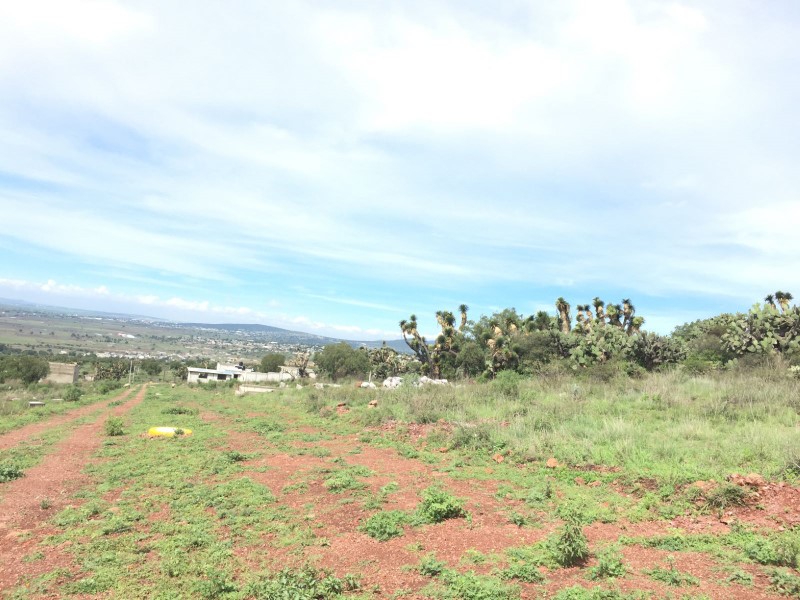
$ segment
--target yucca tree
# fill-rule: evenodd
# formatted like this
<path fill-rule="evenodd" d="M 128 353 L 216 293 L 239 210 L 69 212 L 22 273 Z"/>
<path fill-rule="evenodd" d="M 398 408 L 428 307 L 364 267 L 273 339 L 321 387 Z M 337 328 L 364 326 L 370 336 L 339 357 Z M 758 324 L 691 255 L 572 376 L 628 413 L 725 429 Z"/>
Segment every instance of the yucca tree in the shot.
<path fill-rule="evenodd" d="M 622 315 L 622 306 L 618 304 L 610 304 L 606 306 L 606 312 L 608 319 L 609 324 L 618 327 L 622 327 L 621 317 Z"/>
<path fill-rule="evenodd" d="M 593 298 L 593 305 L 595 309 L 596 320 L 600 325 L 605 324 L 605 317 L 604 310 L 605 302 L 598 297 Z"/>
<path fill-rule="evenodd" d="M 412 314 L 408 320 L 401 320 L 399 323 L 404 341 L 413 352 L 422 365 L 425 371 L 431 372 L 431 360 L 430 351 L 426 340 L 418 331 L 416 315 Z M 412 336 L 410 340 L 408 336 Z"/>
<path fill-rule="evenodd" d="M 583 326 L 586 318 L 584 312 L 584 305 L 577 305 L 576 308 L 576 320 L 579 325 Z"/>
<path fill-rule="evenodd" d="M 632 319 L 636 309 L 629 299 L 622 299 L 622 304 L 623 322 L 622 326 L 629 334 L 631 327 L 631 319 Z"/>
<path fill-rule="evenodd" d="M 559 322 L 561 331 L 566 334 L 570 333 L 571 329 L 570 305 L 563 297 L 559 297 L 556 301 L 555 305 L 559 315 Z"/>
<path fill-rule="evenodd" d="M 777 291 L 774 295 L 777 301 L 780 306 L 782 313 L 786 313 L 789 309 L 791 300 L 793 299 L 792 293 L 785 293 L 781 291 Z"/>
<path fill-rule="evenodd" d="M 460 304 L 459 309 L 461 320 L 459 330 L 462 331 L 465 329 L 467 322 L 467 314 L 469 307 L 465 304 Z"/>
<path fill-rule="evenodd" d="M 641 328 L 645 321 L 644 317 L 636 316 L 631 319 L 630 333 L 637 333 L 641 331 Z"/>

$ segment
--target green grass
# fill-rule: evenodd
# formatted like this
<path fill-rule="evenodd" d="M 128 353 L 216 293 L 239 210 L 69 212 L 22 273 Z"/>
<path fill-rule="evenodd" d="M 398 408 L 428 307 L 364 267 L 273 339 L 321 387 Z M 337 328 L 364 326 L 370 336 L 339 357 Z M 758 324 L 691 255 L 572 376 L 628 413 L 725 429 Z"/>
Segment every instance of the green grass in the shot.
<path fill-rule="evenodd" d="M 400 597 L 405 593 L 427 598 L 499 600 L 526 597 L 599 600 L 645 598 L 642 592 L 615 593 L 615 579 L 651 578 L 670 588 L 675 599 L 704 588 L 669 560 L 644 572 L 627 569 L 618 547 L 636 545 L 676 553 L 688 551 L 704 554 L 716 562 L 714 581 L 764 591 L 766 573 L 774 591 L 791 596 L 796 585 L 800 531 L 758 530 L 734 524 L 729 533 L 690 535 L 663 524 L 661 535 L 644 538 L 621 537 L 590 548 L 583 531 L 590 524 L 664 519 L 734 509 L 751 500 L 741 488 L 724 483 L 724 476 L 733 470 L 796 480 L 784 467 L 795 449 L 792 385 L 770 380 L 745 393 L 739 386 L 756 383 L 738 375 L 733 380 L 657 374 L 638 380 L 601 384 L 563 380 L 515 381 L 513 394 L 492 386 L 382 391 L 378 410 L 366 407 L 373 394 L 348 389 L 281 390 L 267 398 L 234 397 L 231 389 L 151 388 L 144 402 L 124 416 L 126 436 L 108 437 L 86 469 L 92 483 L 62 511 L 42 510 L 56 532 L 44 543 L 70 553 L 76 568 L 67 573 L 54 570 L 32 579 L 8 597 L 52 594 L 164 599 L 176 588 L 187 598 L 280 598 L 281 589 L 297 598 Z M 320 568 L 359 527 L 364 545 L 414 549 L 407 566 L 417 583 L 386 589 L 368 589 L 345 570 L 333 572 Z M 456 518 L 455 528 L 472 529 L 486 519 L 497 519 L 515 535 L 534 536 L 540 542 L 520 547 L 461 552 L 449 565 L 437 558 L 437 523 Z M 43 441 L 0 456 L 25 471 L 70 429 L 59 428 Z M 142 434 L 171 414 L 181 414 L 181 426 L 193 429 L 193 436 L 151 440 Z M 365 430 L 364 423 L 376 416 L 428 423 L 422 439 L 401 421 L 392 427 Z M 743 446 L 716 464 L 705 456 L 716 442 L 733 449 L 732 433 Z M 586 584 L 548 593 L 545 578 L 559 579 L 562 573 Z M 702 495 L 685 483 L 700 479 L 717 479 L 719 492 Z M 376 574 L 382 563 L 366 560 L 352 573 Z M 458 497 L 467 484 L 486 500 Z M 345 415 L 329 409 L 346 400 L 351 410 Z M 491 457 L 500 448 L 510 452 L 500 464 Z M 560 463 L 554 470 L 542 463 L 553 455 Z M 44 548 L 31 548 L 28 559 L 35 562 Z M 354 517 L 349 531 L 342 516 Z"/>

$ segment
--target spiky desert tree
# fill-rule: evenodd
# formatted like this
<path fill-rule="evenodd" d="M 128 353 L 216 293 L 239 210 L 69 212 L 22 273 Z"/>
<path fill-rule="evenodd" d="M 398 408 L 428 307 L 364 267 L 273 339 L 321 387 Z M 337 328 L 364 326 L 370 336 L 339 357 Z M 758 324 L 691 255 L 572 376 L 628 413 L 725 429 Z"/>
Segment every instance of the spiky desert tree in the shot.
<path fill-rule="evenodd" d="M 645 321 L 644 317 L 639 316 L 635 316 L 631 319 L 630 332 L 631 334 L 640 332 L 641 328 Z"/>
<path fill-rule="evenodd" d="M 561 331 L 566 334 L 570 333 L 571 327 L 570 305 L 563 297 L 559 297 L 556 301 L 555 305 L 559 315 L 559 323 Z"/>
<path fill-rule="evenodd" d="M 461 320 L 459 330 L 463 332 L 467 324 L 467 314 L 469 307 L 465 304 L 460 304 L 459 309 Z"/>
<path fill-rule="evenodd" d="M 622 314 L 622 306 L 618 304 L 610 304 L 606 306 L 606 312 L 608 319 L 609 324 L 622 328 L 621 318 Z"/>
<path fill-rule="evenodd" d="M 596 320 L 598 324 L 602 325 L 605 324 L 605 319 L 604 308 L 605 304 L 603 300 L 596 296 L 593 300 L 593 305 L 595 309 Z"/>
<path fill-rule="evenodd" d="M 787 292 L 788 293 L 780 292 L 776 292 L 775 296 L 780 306 L 782 313 L 786 313 L 790 307 L 790 303 L 793 298 L 792 294 Z"/>
<path fill-rule="evenodd" d="M 623 320 L 622 327 L 627 331 L 625 332 L 631 333 L 631 321 L 636 310 L 634 306 L 628 298 L 622 300 L 622 308 Z"/>
<path fill-rule="evenodd" d="M 417 319 L 416 315 L 412 314 L 408 320 L 401 320 L 399 324 L 405 342 L 414 353 L 416 357 L 422 365 L 422 370 L 427 373 L 430 373 L 431 367 L 431 360 L 429 348 L 426 339 L 418 332 Z"/>

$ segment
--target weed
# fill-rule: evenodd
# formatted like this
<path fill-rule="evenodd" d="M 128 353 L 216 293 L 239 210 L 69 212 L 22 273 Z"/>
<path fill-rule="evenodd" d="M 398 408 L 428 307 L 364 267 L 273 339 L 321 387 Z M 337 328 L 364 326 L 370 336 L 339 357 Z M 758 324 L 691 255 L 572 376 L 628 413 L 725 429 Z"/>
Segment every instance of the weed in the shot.
<path fill-rule="evenodd" d="M 232 463 L 242 462 L 248 459 L 248 455 L 242 453 L 234 450 L 230 450 L 223 453 L 224 458 L 229 462 Z"/>
<path fill-rule="evenodd" d="M 445 570 L 440 576 L 447 588 L 449 594 L 448 598 L 456 598 L 464 600 L 514 600 L 519 598 L 519 588 L 505 583 L 497 577 L 477 575 L 473 572 L 459 573 L 455 571 Z"/>
<path fill-rule="evenodd" d="M 706 498 L 706 504 L 708 507 L 722 511 L 731 506 L 745 505 L 748 494 L 743 487 L 727 482 L 725 482 L 709 492 Z"/>
<path fill-rule="evenodd" d="M 40 508 L 43 510 L 47 510 L 51 508 L 52 508 L 53 504 L 51 500 L 47 498 L 44 498 L 40 500 Z"/>
<path fill-rule="evenodd" d="M 359 528 L 362 531 L 371 537 L 380 541 L 386 541 L 392 538 L 401 536 L 403 533 L 403 525 L 409 522 L 409 517 L 406 512 L 396 511 L 382 511 L 375 514 L 368 518 Z"/>
<path fill-rule="evenodd" d="M 118 417 L 109 417 L 106 421 L 104 425 L 104 431 L 107 436 L 120 436 L 124 435 L 123 422 L 122 418 Z"/>
<path fill-rule="evenodd" d="M 161 414 L 176 415 L 197 415 L 199 411 L 197 409 L 181 406 L 171 406 L 161 410 Z"/>
<path fill-rule="evenodd" d="M 349 490 L 356 490 L 363 489 L 366 485 L 356 477 L 365 477 L 373 474 L 370 470 L 363 467 L 356 466 L 345 469 L 336 472 L 324 480 L 324 485 L 330 492 L 339 493 Z"/>
<path fill-rule="evenodd" d="M 645 573 L 655 580 L 664 583 L 668 585 L 677 587 L 684 586 L 692 586 L 699 585 L 699 580 L 690 574 L 684 573 L 676 569 L 673 556 L 668 556 L 666 560 L 668 564 L 668 568 L 659 567 L 649 570 L 644 570 Z"/>
<path fill-rule="evenodd" d="M 528 583 L 538 583 L 544 581 L 544 577 L 538 567 L 534 564 L 522 562 L 514 562 L 498 573 L 503 580 L 509 580 L 514 579 Z"/>
<path fill-rule="evenodd" d="M 508 518 L 509 522 L 518 526 L 519 527 L 523 527 L 529 523 L 528 517 L 516 511 L 511 511 Z"/>
<path fill-rule="evenodd" d="M 751 574 L 741 569 L 733 569 L 724 581 L 730 584 L 735 584 L 747 586 L 752 586 L 753 582 L 753 578 Z"/>
<path fill-rule="evenodd" d="M 622 562 L 622 555 L 618 546 L 612 545 L 600 550 L 597 554 L 598 564 L 590 569 L 588 575 L 589 579 L 613 578 L 625 576 L 626 569 Z"/>
<path fill-rule="evenodd" d="M 800 597 L 800 577 L 784 569 L 774 569 L 770 574 L 771 588 L 779 594 L 796 598 Z"/>
<path fill-rule="evenodd" d="M 438 523 L 448 519 L 455 518 L 464 517 L 468 514 L 463 507 L 463 501 L 436 487 L 430 487 L 422 490 L 422 500 L 419 505 L 416 512 L 416 520 L 422 523 Z"/>
<path fill-rule="evenodd" d="M 4 483 L 21 477 L 23 476 L 23 470 L 15 463 L 9 461 L 0 462 L 0 483 Z"/>
<path fill-rule="evenodd" d="M 447 564 L 437 560 L 435 554 L 431 553 L 421 558 L 417 569 L 421 575 L 432 577 L 437 576 L 442 573 Z"/>
<path fill-rule="evenodd" d="M 305 566 L 298 570 L 284 569 L 276 573 L 263 576 L 248 586 L 245 591 L 248 597 L 267 600 L 280 600 L 284 599 L 301 600 L 325 600 L 335 598 L 344 592 L 357 590 L 360 586 L 358 578 L 352 575 L 347 575 L 343 578 L 335 577 L 327 571 L 322 571 L 310 566 Z"/>
<path fill-rule="evenodd" d="M 558 565 L 565 566 L 571 566 L 582 563 L 588 558 L 589 554 L 588 542 L 583 530 L 581 522 L 574 516 L 568 518 L 560 529 L 549 541 L 549 549 L 553 558 Z"/>

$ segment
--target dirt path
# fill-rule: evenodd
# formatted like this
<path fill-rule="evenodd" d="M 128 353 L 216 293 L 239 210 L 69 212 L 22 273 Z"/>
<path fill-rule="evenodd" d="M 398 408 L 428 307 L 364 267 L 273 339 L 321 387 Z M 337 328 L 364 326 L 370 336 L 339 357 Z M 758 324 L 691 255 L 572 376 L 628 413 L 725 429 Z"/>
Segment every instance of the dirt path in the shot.
<path fill-rule="evenodd" d="M 38 465 L 28 470 L 22 478 L 3 484 L 0 490 L 0 591 L 10 590 L 25 576 L 29 577 L 69 563 L 70 559 L 61 548 L 38 547 L 40 542 L 45 536 L 55 533 L 55 529 L 46 523 L 47 519 L 65 507 L 74 493 L 90 480 L 82 471 L 90 457 L 101 445 L 104 416 L 117 416 L 127 413 L 144 399 L 146 392 L 146 384 L 135 396 L 124 404 L 103 412 L 94 422 L 79 426 L 69 437 L 55 446 L 53 451 Z M 25 563 L 25 557 L 39 549 L 45 556 L 35 563 Z M 129 389 L 115 399 L 123 399 L 131 393 Z M 54 420 L 50 422 L 38 425 L 53 426 Z M 81 410 L 85 414 L 92 411 Z M 87 407 L 96 410 L 97 406 Z"/>
<path fill-rule="evenodd" d="M 26 440 L 53 427 L 74 421 L 82 417 L 93 413 L 108 407 L 109 402 L 119 401 L 124 400 L 132 392 L 128 389 L 104 403 L 96 403 L 89 405 L 58 415 L 52 417 L 40 422 L 33 423 L 0 435 L 0 451 L 13 447 Z"/>

